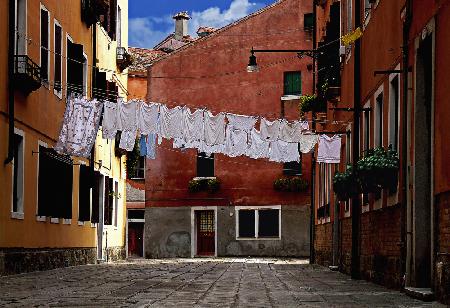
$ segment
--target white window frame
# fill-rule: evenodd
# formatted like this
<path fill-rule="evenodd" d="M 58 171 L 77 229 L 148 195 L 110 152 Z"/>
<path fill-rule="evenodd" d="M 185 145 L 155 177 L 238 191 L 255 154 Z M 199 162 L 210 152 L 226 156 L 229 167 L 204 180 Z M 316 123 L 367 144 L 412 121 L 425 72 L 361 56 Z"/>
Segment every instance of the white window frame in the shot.
<path fill-rule="evenodd" d="M 66 98 L 68 94 L 68 89 L 70 85 L 69 85 L 67 80 L 68 80 L 67 76 L 68 72 L 68 50 L 69 46 L 67 43 L 68 39 L 72 44 L 73 42 L 73 40 L 69 33 L 66 33 L 65 40 L 65 46 L 66 44 L 65 53 L 65 91 Z"/>
<path fill-rule="evenodd" d="M 364 28 L 367 27 L 368 24 L 370 20 L 371 16 L 372 7 L 373 7 L 372 3 L 369 2 L 369 0 L 364 0 L 363 11 L 364 16 L 364 20 L 363 25 L 364 23 Z"/>
<path fill-rule="evenodd" d="M 370 132 L 371 128 L 372 112 L 368 110 L 370 107 L 371 103 L 370 99 L 369 99 L 363 108 L 367 110 L 361 114 L 363 115 L 362 119 L 363 125 L 362 124 L 363 140 L 363 147 L 362 151 L 364 154 L 366 150 L 370 148 L 370 138 L 371 134 Z M 367 121 L 366 116 L 366 112 L 368 115 L 368 124 L 366 127 Z M 369 136 L 369 140 L 365 140 L 368 139 L 365 137 Z M 368 128 L 369 132 L 365 132 Z"/>
<path fill-rule="evenodd" d="M 394 137 L 394 133 L 392 131 L 393 127 L 391 126 L 394 124 L 397 126 L 397 143 L 395 149 L 399 153 L 400 135 L 400 114 L 401 96 L 400 79 L 401 77 L 399 73 L 393 73 L 395 74 L 390 74 L 389 79 L 389 94 L 388 123 L 388 143 L 391 145 Z M 393 123 L 393 117 L 395 114 L 393 109 L 394 105 L 394 99 L 392 83 L 397 76 L 397 85 L 398 97 L 397 106 L 398 118 L 396 123 Z M 396 66 L 396 70 L 400 70 L 400 65 Z"/>
<path fill-rule="evenodd" d="M 27 55 L 27 45 L 28 47 L 27 40 L 27 0 L 15 0 L 15 25 L 16 35 L 14 41 L 14 54 L 17 55 Z M 23 2 L 25 11 L 23 16 L 24 20 L 24 26 L 23 24 L 24 29 L 19 29 L 21 28 L 19 24 L 18 25 L 19 17 L 19 8 L 18 3 L 19 5 L 19 1 Z M 23 48 L 24 48 L 23 52 L 19 52 L 18 47 L 18 41 L 21 41 L 19 40 L 23 40 Z"/>
<path fill-rule="evenodd" d="M 60 68 L 61 72 L 60 76 L 61 80 L 60 79 L 61 84 L 60 86 L 62 90 L 58 91 L 57 91 L 53 85 L 54 93 L 59 99 L 62 99 L 62 95 L 63 89 L 62 84 L 63 86 L 63 63 L 64 43 L 64 33 L 62 25 L 57 21 L 59 20 L 54 19 L 53 28 L 53 33 L 54 49 L 56 49 L 56 25 L 57 26 L 61 28 L 61 53 L 59 56 L 61 63 L 61 67 Z M 56 50 L 54 52 L 54 74 L 56 70 L 56 59 L 58 56 L 56 53 Z M 55 78 L 53 78 L 54 80 L 53 81 L 55 82 Z M 55 73 L 54 76 L 55 77 Z"/>
<path fill-rule="evenodd" d="M 22 165 L 20 172 L 21 174 L 21 183 L 17 186 L 21 187 L 21 191 L 22 197 L 17 207 L 17 211 L 14 211 L 14 175 L 15 177 L 14 168 L 15 161 L 13 158 L 12 173 L 11 171 L 12 176 L 11 197 L 11 218 L 14 219 L 24 220 L 24 205 L 25 189 L 24 187 L 25 183 L 24 179 L 25 157 L 25 132 L 15 127 L 14 130 L 14 134 L 22 137 L 21 155 Z M 18 180 L 19 182 L 19 177 Z"/>
<path fill-rule="evenodd" d="M 40 2 L 39 21 L 40 19 L 39 28 L 39 36 L 41 35 L 42 29 L 41 10 L 45 10 L 48 14 L 48 18 L 47 22 L 48 26 L 48 51 L 47 56 L 48 60 L 47 75 L 48 80 L 44 81 L 43 82 L 44 86 L 49 84 L 50 76 L 50 42 L 51 44 L 50 37 L 50 13 L 48 9 L 41 3 Z M 39 49 L 39 64 L 40 68 L 42 66 L 41 51 L 41 46 Z M 39 44 L 40 46 L 41 39 L 40 37 L 39 40 Z"/>
<path fill-rule="evenodd" d="M 116 23 L 116 35 L 117 47 L 122 47 L 122 24 L 121 26 L 122 20 L 122 15 L 121 17 L 122 11 L 120 5 L 117 5 L 117 11 L 116 16 L 117 14 Z"/>
<path fill-rule="evenodd" d="M 46 222 L 47 218 L 46 216 L 40 216 L 38 215 L 39 199 L 39 165 L 40 155 L 43 153 L 39 153 L 39 150 L 40 146 L 47 148 L 48 148 L 48 144 L 40 140 L 38 140 L 38 146 L 37 150 L 38 154 L 37 158 L 37 162 L 36 185 L 36 221 L 41 222 Z"/>
<path fill-rule="evenodd" d="M 83 57 L 85 61 L 84 60 L 83 67 L 83 96 L 86 97 L 87 97 L 88 91 L 88 70 L 88 57 L 86 53 L 84 51 L 84 44 L 83 46 Z"/>
<path fill-rule="evenodd" d="M 282 227 L 281 225 L 282 221 L 281 217 L 282 213 L 281 209 L 281 205 L 271 205 L 267 206 L 235 206 L 235 211 L 236 237 L 235 235 L 236 240 L 281 240 L 281 235 Z M 278 237 L 259 237 L 259 210 L 263 210 L 265 209 L 271 209 L 279 211 L 279 224 Z M 239 237 L 239 210 L 255 210 L 255 237 Z"/>
<path fill-rule="evenodd" d="M 114 189 L 115 195 L 113 205 L 113 221 L 112 225 L 113 225 L 116 230 L 118 226 L 119 205 L 119 196 L 118 198 L 119 190 L 119 186 L 120 188 L 119 181 L 115 179 L 113 181 L 114 185 Z"/>
<path fill-rule="evenodd" d="M 374 142 L 374 147 L 383 146 L 383 142 L 384 128 L 384 107 L 385 103 L 384 94 L 384 85 L 381 85 L 377 90 L 374 95 L 374 134 L 373 138 Z M 381 106 L 383 110 L 380 110 L 378 103 L 378 99 L 381 95 L 382 102 L 382 106 Z M 381 123 L 378 123 L 379 117 L 381 114 Z M 381 136 L 379 136 L 380 128 L 380 124 L 381 126 Z"/>

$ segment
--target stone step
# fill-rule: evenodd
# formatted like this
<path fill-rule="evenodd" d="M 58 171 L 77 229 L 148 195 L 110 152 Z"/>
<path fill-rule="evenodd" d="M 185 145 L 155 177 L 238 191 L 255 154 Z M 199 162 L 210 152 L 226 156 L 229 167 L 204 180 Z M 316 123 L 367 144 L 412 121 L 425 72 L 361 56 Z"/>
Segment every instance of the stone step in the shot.
<path fill-rule="evenodd" d="M 434 292 L 429 288 L 422 288 L 406 287 L 405 289 L 405 293 L 409 296 L 413 298 L 428 302 L 433 301 L 434 299 Z"/>

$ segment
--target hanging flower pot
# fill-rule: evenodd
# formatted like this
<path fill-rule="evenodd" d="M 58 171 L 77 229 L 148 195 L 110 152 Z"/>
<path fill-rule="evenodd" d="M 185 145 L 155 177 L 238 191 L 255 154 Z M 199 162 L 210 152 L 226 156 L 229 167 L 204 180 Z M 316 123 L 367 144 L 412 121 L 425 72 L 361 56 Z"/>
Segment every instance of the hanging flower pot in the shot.
<path fill-rule="evenodd" d="M 336 172 L 333 179 L 333 189 L 339 201 L 346 201 L 351 198 L 352 198 L 358 194 L 359 188 L 358 182 L 356 177 L 353 171 L 352 166 L 348 165 L 345 172 L 341 173 L 342 172 Z"/>

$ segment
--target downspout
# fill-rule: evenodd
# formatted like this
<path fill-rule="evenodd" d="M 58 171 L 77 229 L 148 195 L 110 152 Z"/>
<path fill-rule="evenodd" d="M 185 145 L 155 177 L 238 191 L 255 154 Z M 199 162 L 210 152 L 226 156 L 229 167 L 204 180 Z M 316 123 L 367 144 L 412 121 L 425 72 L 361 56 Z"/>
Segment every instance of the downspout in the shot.
<path fill-rule="evenodd" d="M 7 157 L 4 162 L 5 165 L 10 163 L 13 161 L 15 153 L 14 144 L 14 121 L 15 116 L 14 111 L 15 104 L 14 103 L 14 86 L 13 82 L 14 74 L 14 69 L 15 61 L 14 57 L 15 23 L 15 0 L 9 0 L 9 37 L 8 60 L 8 100 L 9 104 L 8 113 L 9 118 L 8 149 L 8 153 Z"/>
<path fill-rule="evenodd" d="M 354 125 L 353 140 L 353 170 L 357 170 L 357 162 L 359 158 L 359 153 L 360 149 L 359 142 L 360 131 L 361 95 L 361 48 L 361 39 L 355 41 L 354 52 L 354 116 L 353 121 Z M 354 196 L 352 199 L 351 217 L 352 225 L 352 238 L 351 261 L 351 277 L 354 279 L 360 279 L 360 211 L 359 196 Z M 361 26 L 361 4 L 359 0 L 355 0 L 355 29 Z"/>
<path fill-rule="evenodd" d="M 311 155 L 311 187 L 310 224 L 310 264 L 315 263 L 314 238 L 315 232 L 315 152 L 313 151 Z M 315 4 L 315 0 L 312 0 L 313 10 L 313 50 L 316 50 L 317 36 L 316 31 L 317 23 L 316 19 L 317 9 Z M 316 63 L 315 52 L 313 55 L 313 78 L 312 82 L 313 86 L 313 94 L 317 93 L 316 92 Z M 312 128 L 314 132 L 315 130 L 314 114 L 313 116 Z"/>
<path fill-rule="evenodd" d="M 94 94 L 94 88 L 95 90 L 97 86 L 96 83 L 96 69 L 97 63 L 96 58 L 97 32 L 96 30 L 97 24 L 96 22 L 91 26 L 93 27 L 92 32 L 92 63 L 91 84 L 91 98 L 93 98 Z M 95 145 L 94 145 L 91 151 L 90 160 L 89 162 L 91 170 L 94 171 L 95 167 Z"/>
<path fill-rule="evenodd" d="M 407 249 L 409 249 L 408 242 L 411 242 L 411 234 L 412 230 L 409 229 L 408 225 L 407 209 L 409 205 L 407 203 L 408 165 L 407 159 L 408 159 L 407 139 L 408 133 L 408 97 L 409 89 L 408 85 L 409 63 L 408 64 L 409 56 L 409 34 L 412 18 L 412 11 L 411 0 L 406 0 L 405 9 L 405 19 L 403 27 L 403 104 L 403 113 L 404 117 L 402 129 L 402 152 L 401 156 L 402 162 L 402 210 L 401 236 L 402 240 L 401 255 L 401 269 L 405 276 L 404 287 L 406 286 L 410 276 L 410 260 L 408 257 Z"/>

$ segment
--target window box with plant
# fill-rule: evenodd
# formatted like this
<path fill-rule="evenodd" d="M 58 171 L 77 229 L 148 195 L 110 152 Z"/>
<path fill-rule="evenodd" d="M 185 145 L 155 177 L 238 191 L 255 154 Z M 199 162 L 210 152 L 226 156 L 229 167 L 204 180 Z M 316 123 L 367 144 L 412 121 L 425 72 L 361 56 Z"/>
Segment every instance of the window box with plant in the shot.
<path fill-rule="evenodd" d="M 333 179 L 333 189 L 336 194 L 339 201 L 346 201 L 351 198 L 355 197 L 359 192 L 359 185 L 358 180 L 355 174 L 351 165 L 347 165 L 345 172 L 336 172 Z"/>
<path fill-rule="evenodd" d="M 365 193 L 379 193 L 383 189 L 388 189 L 391 191 L 395 191 L 397 187 L 398 179 L 399 161 L 397 153 L 390 145 L 387 150 L 381 147 L 378 147 L 374 149 L 369 149 L 363 157 L 357 162 L 357 171 L 362 191 Z"/>
<path fill-rule="evenodd" d="M 188 186 L 188 188 L 189 192 L 194 193 L 204 191 L 206 191 L 210 193 L 214 193 L 218 191 L 220 188 L 220 184 L 221 186 L 220 180 L 214 177 L 210 177 L 212 178 L 195 178 L 189 181 Z"/>
<path fill-rule="evenodd" d="M 290 178 L 280 178 L 275 180 L 273 184 L 274 189 L 278 191 L 287 192 L 304 192 L 308 190 L 309 184 L 306 180 L 300 177 L 294 177 Z"/>

